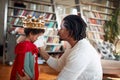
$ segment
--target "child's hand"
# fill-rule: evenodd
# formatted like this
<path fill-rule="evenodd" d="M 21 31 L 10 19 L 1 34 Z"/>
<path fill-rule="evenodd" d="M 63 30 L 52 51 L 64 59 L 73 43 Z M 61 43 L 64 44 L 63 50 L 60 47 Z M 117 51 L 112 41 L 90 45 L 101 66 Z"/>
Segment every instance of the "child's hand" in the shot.
<path fill-rule="evenodd" d="M 17 73 L 16 75 L 16 79 L 19 80 L 32 80 L 28 75 L 28 74 L 23 71 L 25 75 L 24 77 L 23 77 Z"/>

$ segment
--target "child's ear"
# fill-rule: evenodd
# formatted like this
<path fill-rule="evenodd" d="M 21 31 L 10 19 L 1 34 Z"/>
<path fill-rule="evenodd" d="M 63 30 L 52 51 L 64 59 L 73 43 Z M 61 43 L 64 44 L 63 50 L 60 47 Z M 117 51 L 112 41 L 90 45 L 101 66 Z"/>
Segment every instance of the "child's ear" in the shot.
<path fill-rule="evenodd" d="M 33 35 L 32 31 L 31 33 L 30 31 L 29 35 Z"/>
<path fill-rule="evenodd" d="M 44 34 L 42 33 L 37 33 L 39 34 L 35 34 L 41 36 Z"/>

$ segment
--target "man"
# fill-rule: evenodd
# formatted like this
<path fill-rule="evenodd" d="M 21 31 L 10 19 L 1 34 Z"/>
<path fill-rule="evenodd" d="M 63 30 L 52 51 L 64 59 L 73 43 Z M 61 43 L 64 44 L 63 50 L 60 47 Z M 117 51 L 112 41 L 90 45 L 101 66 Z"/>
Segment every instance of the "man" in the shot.
<path fill-rule="evenodd" d="M 97 52 L 86 38 L 86 25 L 82 18 L 80 16 L 74 15 L 67 15 L 63 20 L 61 24 L 61 28 L 58 33 L 59 33 L 60 38 L 63 40 L 68 41 L 71 46 L 72 47 L 65 51 L 65 53 L 58 59 L 56 59 L 52 57 L 46 52 L 45 53 L 44 49 L 40 49 L 40 53 L 41 55 L 46 61 L 48 65 L 57 71 L 59 71 L 60 72 L 57 78 L 57 80 L 102 80 L 102 72 L 101 61 L 99 56 Z"/>

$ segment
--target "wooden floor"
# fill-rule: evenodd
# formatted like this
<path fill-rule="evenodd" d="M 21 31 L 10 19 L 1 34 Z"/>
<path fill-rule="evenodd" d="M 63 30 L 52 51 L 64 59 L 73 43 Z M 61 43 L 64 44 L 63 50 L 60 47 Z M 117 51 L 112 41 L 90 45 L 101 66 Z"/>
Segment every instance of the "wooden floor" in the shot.
<path fill-rule="evenodd" d="M 40 70 L 39 79 L 40 80 L 55 80 L 58 74 L 58 73 L 51 68 L 47 66 L 49 65 L 45 64 L 43 65 L 39 65 Z M 0 80 L 9 80 L 10 79 L 10 75 L 12 67 L 13 66 L 11 66 L 0 64 Z"/>
<path fill-rule="evenodd" d="M 41 64 L 43 65 L 39 65 L 40 72 L 39 76 L 39 80 L 55 80 L 58 74 L 58 73 L 51 68 L 46 64 Z M 0 63 L 0 80 L 9 80 L 10 79 L 10 75 L 12 67 L 13 66 L 4 65 Z M 113 79 L 109 79 L 112 80 L 120 80 L 120 78 L 111 78 Z M 107 79 L 102 79 L 105 80 Z"/>

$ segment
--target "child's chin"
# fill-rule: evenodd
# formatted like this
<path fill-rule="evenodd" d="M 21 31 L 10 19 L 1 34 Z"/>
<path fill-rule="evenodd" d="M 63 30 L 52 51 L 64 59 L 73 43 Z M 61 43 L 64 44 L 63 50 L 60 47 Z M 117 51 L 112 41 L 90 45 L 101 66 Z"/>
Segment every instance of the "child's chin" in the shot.
<path fill-rule="evenodd" d="M 33 43 L 36 41 L 31 41 Z"/>

